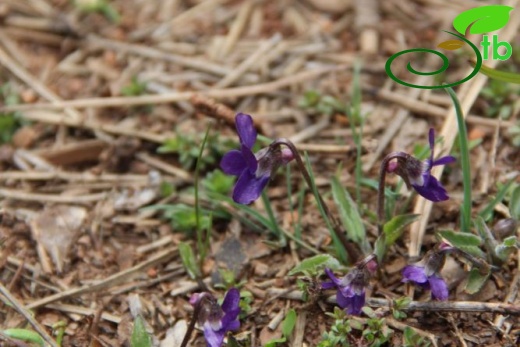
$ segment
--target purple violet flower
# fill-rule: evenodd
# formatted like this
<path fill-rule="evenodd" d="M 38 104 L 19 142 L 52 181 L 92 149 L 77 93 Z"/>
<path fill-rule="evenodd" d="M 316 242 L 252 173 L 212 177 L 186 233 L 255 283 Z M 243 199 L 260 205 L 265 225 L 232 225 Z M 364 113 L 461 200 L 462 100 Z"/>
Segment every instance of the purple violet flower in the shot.
<path fill-rule="evenodd" d="M 272 146 L 262 149 L 256 153 L 251 152 L 257 137 L 257 133 L 254 127 L 252 118 L 249 114 L 238 113 L 235 118 L 236 129 L 239 136 L 241 146 L 239 150 L 232 150 L 224 155 L 220 164 L 221 169 L 227 174 L 238 176 L 233 193 L 233 200 L 238 203 L 243 204 L 249 204 L 258 198 L 269 181 L 270 177 L 280 165 L 286 164 L 293 159 L 293 154 L 289 149 L 278 146 Z"/>
<path fill-rule="evenodd" d="M 402 273 L 403 277 L 403 282 L 413 282 L 425 289 L 431 289 L 431 295 L 433 299 L 444 301 L 448 299 L 448 290 L 447 285 L 443 278 L 439 275 L 434 273 L 429 275 L 427 275 L 425 267 L 414 265 L 409 265 L 404 268 Z"/>
<path fill-rule="evenodd" d="M 434 130 L 432 127 L 429 132 L 430 157 L 422 162 L 408 154 L 405 158 L 401 157 L 397 158 L 397 162 L 392 162 L 388 165 L 387 172 L 394 172 L 403 178 L 408 187 L 412 187 L 416 190 L 418 194 L 431 201 L 436 202 L 448 200 L 449 197 L 445 189 L 437 179 L 431 175 L 431 169 L 435 166 L 448 164 L 456 161 L 455 157 L 448 155 L 435 160 L 433 159 L 434 155 Z"/>
<path fill-rule="evenodd" d="M 402 282 L 413 282 L 425 289 L 431 289 L 431 295 L 432 299 L 443 301 L 447 300 L 449 295 L 447 284 L 441 276 L 440 273 L 445 261 L 445 254 L 453 249 L 452 245 L 442 242 L 437 250 L 432 250 L 427 253 L 421 261 L 413 265 L 409 265 L 404 268 L 402 272 L 403 278 Z"/>
<path fill-rule="evenodd" d="M 211 294 L 206 292 L 193 294 L 190 299 L 190 304 L 194 306 L 200 305 L 200 310 L 198 318 L 199 325 L 203 327 L 204 336 L 208 347 L 221 347 L 225 336 L 228 331 L 234 331 L 239 329 L 240 325 L 238 318 L 240 311 L 239 303 L 240 301 L 240 294 L 237 288 L 231 288 L 226 294 L 221 307 L 217 301 Z"/>
<path fill-rule="evenodd" d="M 365 292 L 372 273 L 376 271 L 377 267 L 377 264 L 373 257 L 367 261 L 363 261 L 351 270 L 347 275 L 342 278 L 337 278 L 330 269 L 326 268 L 325 271 L 332 282 L 323 282 L 321 286 L 324 289 L 328 289 L 337 288 L 336 300 L 338 304 L 342 309 L 346 309 L 348 315 L 360 315 L 365 302 Z"/>

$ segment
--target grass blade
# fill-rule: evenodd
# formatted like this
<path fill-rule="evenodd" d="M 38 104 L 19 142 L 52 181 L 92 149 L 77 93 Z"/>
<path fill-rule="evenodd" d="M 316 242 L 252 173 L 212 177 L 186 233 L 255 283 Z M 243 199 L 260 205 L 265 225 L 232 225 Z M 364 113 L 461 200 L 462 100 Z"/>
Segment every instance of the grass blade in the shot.
<path fill-rule="evenodd" d="M 207 242 L 204 242 L 205 236 L 201 227 L 200 218 L 200 211 L 199 190 L 200 166 L 202 161 L 202 157 L 204 150 L 208 137 L 210 130 L 210 126 L 208 125 L 205 135 L 203 139 L 197 159 L 195 170 L 194 186 L 195 204 L 196 231 L 197 239 L 197 248 L 199 255 L 199 266 L 201 269 L 207 252 L 206 246 Z"/>
<path fill-rule="evenodd" d="M 512 185 L 515 181 L 515 177 L 508 182 L 504 185 L 501 188 L 497 193 L 496 197 L 491 201 L 479 212 L 479 216 L 481 216 L 484 220 L 485 221 L 489 221 L 493 215 L 493 211 L 496 205 L 503 200 L 507 192 Z"/>
<path fill-rule="evenodd" d="M 335 202 L 338 207 L 340 218 L 345 228 L 350 239 L 357 243 L 366 253 L 370 253 L 370 246 L 367 241 L 365 228 L 361 217 L 355 203 L 346 189 L 342 187 L 337 177 L 333 177 L 331 185 L 333 197 Z"/>
<path fill-rule="evenodd" d="M 458 97 L 451 87 L 445 89 L 450 96 L 454 105 L 456 113 L 458 128 L 458 134 L 462 169 L 463 179 L 463 185 L 464 199 L 461 211 L 461 230 L 464 232 L 470 232 L 471 222 L 472 193 L 471 190 L 471 174 L 467 129 Z"/>
<path fill-rule="evenodd" d="M 310 177 L 311 189 L 315 197 L 320 213 L 326 224 L 334 244 L 334 246 L 338 256 L 342 262 L 347 263 L 348 261 L 348 255 L 340 240 L 336 235 L 331 222 L 321 202 L 317 189 L 313 172 L 310 163 L 309 158 L 307 153 L 305 153 L 305 165 Z"/>

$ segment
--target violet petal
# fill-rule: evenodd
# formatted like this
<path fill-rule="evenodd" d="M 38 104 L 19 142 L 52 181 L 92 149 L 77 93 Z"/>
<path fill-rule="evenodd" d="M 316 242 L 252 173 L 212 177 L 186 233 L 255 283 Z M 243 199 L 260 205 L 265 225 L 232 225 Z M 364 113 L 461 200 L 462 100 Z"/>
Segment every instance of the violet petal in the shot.
<path fill-rule="evenodd" d="M 235 185 L 233 193 L 233 200 L 238 203 L 243 204 L 249 204 L 254 201 L 260 196 L 262 191 L 265 187 L 269 181 L 269 177 L 265 177 L 265 176 L 258 178 L 248 170 L 245 170 L 240 176 Z"/>
<path fill-rule="evenodd" d="M 218 331 L 213 330 L 210 324 L 207 322 L 204 326 L 203 328 L 205 340 L 206 340 L 207 346 L 212 347 L 221 347 L 224 339 L 225 331 L 222 329 Z"/>
<path fill-rule="evenodd" d="M 254 146 L 257 136 L 257 132 L 254 126 L 252 117 L 250 115 L 242 113 L 238 113 L 235 118 L 236 129 L 240 139 L 241 144 L 242 144 L 250 149 Z"/>
<path fill-rule="evenodd" d="M 347 308 L 350 304 L 351 302 L 351 298 L 344 296 L 340 290 L 339 289 L 337 290 L 336 299 L 337 303 L 339 307 L 343 309 Z"/>
<path fill-rule="evenodd" d="M 327 275 L 332 281 L 336 286 L 340 287 L 341 285 L 341 280 L 334 275 L 332 271 L 328 268 L 325 268 L 325 272 Z"/>
<path fill-rule="evenodd" d="M 402 272 L 403 280 L 403 282 L 406 282 L 411 281 L 417 283 L 425 283 L 429 280 L 425 273 L 424 267 L 415 266 L 413 265 L 409 265 L 404 268 Z"/>
<path fill-rule="evenodd" d="M 240 298 L 240 293 L 238 289 L 236 288 L 230 288 L 226 294 L 221 307 L 223 311 L 227 313 L 228 312 L 233 311 L 239 308 Z"/>
<path fill-rule="evenodd" d="M 254 153 L 247 147 L 244 145 L 242 145 L 240 150 L 244 160 L 245 164 L 245 168 L 247 168 L 251 174 L 256 174 L 256 172 L 258 168 L 258 163 Z"/>
<path fill-rule="evenodd" d="M 350 306 L 348 308 L 347 313 L 353 315 L 360 315 L 361 313 L 362 307 L 364 306 L 365 302 L 365 293 L 361 294 L 363 295 L 354 295 L 351 300 Z"/>
<path fill-rule="evenodd" d="M 336 288 L 337 286 L 334 282 L 330 282 L 326 281 L 328 282 L 322 282 L 321 284 L 321 288 L 324 289 L 329 289 Z"/>
<path fill-rule="evenodd" d="M 447 285 L 445 281 L 441 277 L 434 275 L 433 275 L 428 278 L 431 289 L 431 292 L 432 298 L 443 301 L 447 300 L 449 295 Z"/>
<path fill-rule="evenodd" d="M 236 176 L 240 176 L 243 171 L 247 168 L 247 164 L 241 151 L 237 150 L 231 150 L 224 155 L 220 163 L 220 167 L 224 173 Z"/>
<path fill-rule="evenodd" d="M 432 166 L 444 165 L 452 163 L 456 161 L 456 158 L 450 155 L 448 155 L 440 158 L 434 161 L 433 160 Z"/>
<path fill-rule="evenodd" d="M 448 200 L 449 198 L 445 189 L 441 184 L 435 177 L 430 175 L 426 185 L 422 186 L 412 185 L 417 192 L 419 194 L 430 201 L 437 202 Z"/>

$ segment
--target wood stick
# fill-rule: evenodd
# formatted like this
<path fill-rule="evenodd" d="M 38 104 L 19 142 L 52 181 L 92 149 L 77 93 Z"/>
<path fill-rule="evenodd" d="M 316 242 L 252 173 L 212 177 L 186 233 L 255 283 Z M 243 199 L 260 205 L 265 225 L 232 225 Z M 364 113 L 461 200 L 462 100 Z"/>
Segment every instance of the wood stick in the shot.
<path fill-rule="evenodd" d="M 131 280 L 135 274 L 139 273 L 152 266 L 159 264 L 168 260 L 177 254 L 177 247 L 173 248 L 170 248 L 158 253 L 158 254 L 143 262 L 123 271 L 114 274 L 94 284 L 88 284 L 77 288 L 73 288 L 35 301 L 27 305 L 26 304 L 26 309 L 32 309 L 43 306 L 54 302 L 88 293 L 107 289 L 111 287 Z"/>
<path fill-rule="evenodd" d="M 6 298 L 9 303 L 5 304 L 11 304 L 17 312 L 21 314 L 31 325 L 46 342 L 53 347 L 58 347 L 57 343 L 49 335 L 43 326 L 40 325 L 29 311 L 29 310 L 22 305 L 10 292 L 1 282 L 0 285 L 0 293 Z"/>
<path fill-rule="evenodd" d="M 306 81 L 314 79 L 321 75 L 332 72 L 344 70 L 344 66 L 326 67 L 305 71 L 294 75 L 269 82 L 255 85 L 223 89 L 216 89 L 194 92 L 179 92 L 157 95 L 151 95 L 127 97 L 93 98 L 54 102 L 55 103 L 43 103 L 27 105 L 16 105 L 0 107 L 0 111 L 7 112 L 15 111 L 42 110 L 51 110 L 62 109 L 67 107 L 88 108 L 123 107 L 151 104 L 171 103 L 188 100 L 194 95 L 199 94 L 218 99 L 241 97 L 268 93 Z"/>

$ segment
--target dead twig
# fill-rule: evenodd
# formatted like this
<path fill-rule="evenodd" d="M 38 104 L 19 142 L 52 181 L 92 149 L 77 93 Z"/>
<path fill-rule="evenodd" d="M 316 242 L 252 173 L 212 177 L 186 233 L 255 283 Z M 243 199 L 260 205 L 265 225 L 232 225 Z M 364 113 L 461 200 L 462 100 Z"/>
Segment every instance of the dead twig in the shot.
<path fill-rule="evenodd" d="M 0 292 L 5 298 L 8 301 L 6 302 L 3 300 L 7 305 L 11 305 L 15 310 L 23 316 L 40 335 L 45 341 L 53 347 L 58 347 L 57 343 L 49 336 L 45 328 L 40 325 L 29 311 L 18 301 L 2 283 L 0 283 Z"/>
<path fill-rule="evenodd" d="M 0 111 L 20 111 L 39 110 L 38 114 L 43 110 L 52 110 L 61 109 L 69 107 L 86 108 L 125 107 L 153 104 L 171 103 L 188 100 L 196 94 L 199 94 L 218 99 L 248 96 L 268 93 L 306 81 L 314 79 L 319 76 L 324 74 L 344 70 L 344 66 L 336 67 L 324 67 L 302 72 L 270 82 L 257 84 L 249 86 L 221 89 L 213 89 L 204 91 L 192 92 L 178 92 L 156 95 L 148 95 L 132 97 L 120 97 L 98 98 L 79 99 L 67 101 L 58 101 L 51 103 L 43 103 L 27 105 L 16 105 L 0 107 Z M 117 133 L 119 127 L 111 126 L 102 126 L 98 123 L 99 130 L 110 132 Z M 133 135 L 142 138 L 137 131 L 132 131 L 129 136 Z M 29 119 L 34 120 L 38 120 L 35 114 Z M 70 123 L 70 120 L 64 120 L 65 123 Z M 25 113 L 24 117 L 28 118 Z"/>
<path fill-rule="evenodd" d="M 26 192 L 10 189 L 0 189 L 0 196 L 11 199 L 26 201 L 50 202 L 59 203 L 68 203 L 72 204 L 76 203 L 80 204 L 83 203 L 89 203 L 94 202 L 105 199 L 107 195 L 106 193 L 100 193 L 85 195 L 78 196 L 56 195 L 46 194 L 32 193 Z"/>
<path fill-rule="evenodd" d="M 507 314 L 516 316 L 520 315 L 520 306 L 518 305 L 503 303 L 494 303 L 463 301 L 432 301 L 426 302 L 412 301 L 409 305 L 401 309 L 404 311 L 437 312 L 485 312 Z M 303 300 L 303 292 L 298 290 L 290 290 L 279 288 L 272 288 L 267 290 L 271 301 L 273 297 L 281 297 L 293 300 Z M 369 306 L 391 309 L 394 306 L 391 300 L 379 298 L 367 298 L 365 303 Z M 326 298 L 327 303 L 337 304 L 335 295 Z"/>
<path fill-rule="evenodd" d="M 177 247 L 173 248 L 170 248 L 158 253 L 158 254 L 143 262 L 123 271 L 114 274 L 94 284 L 90 284 L 64 291 L 35 301 L 27 305 L 26 304 L 26 309 L 32 309 L 43 306 L 54 302 L 84 294 L 108 289 L 113 286 L 129 281 L 134 275 L 143 271 L 148 268 L 166 261 L 177 255 Z"/>

